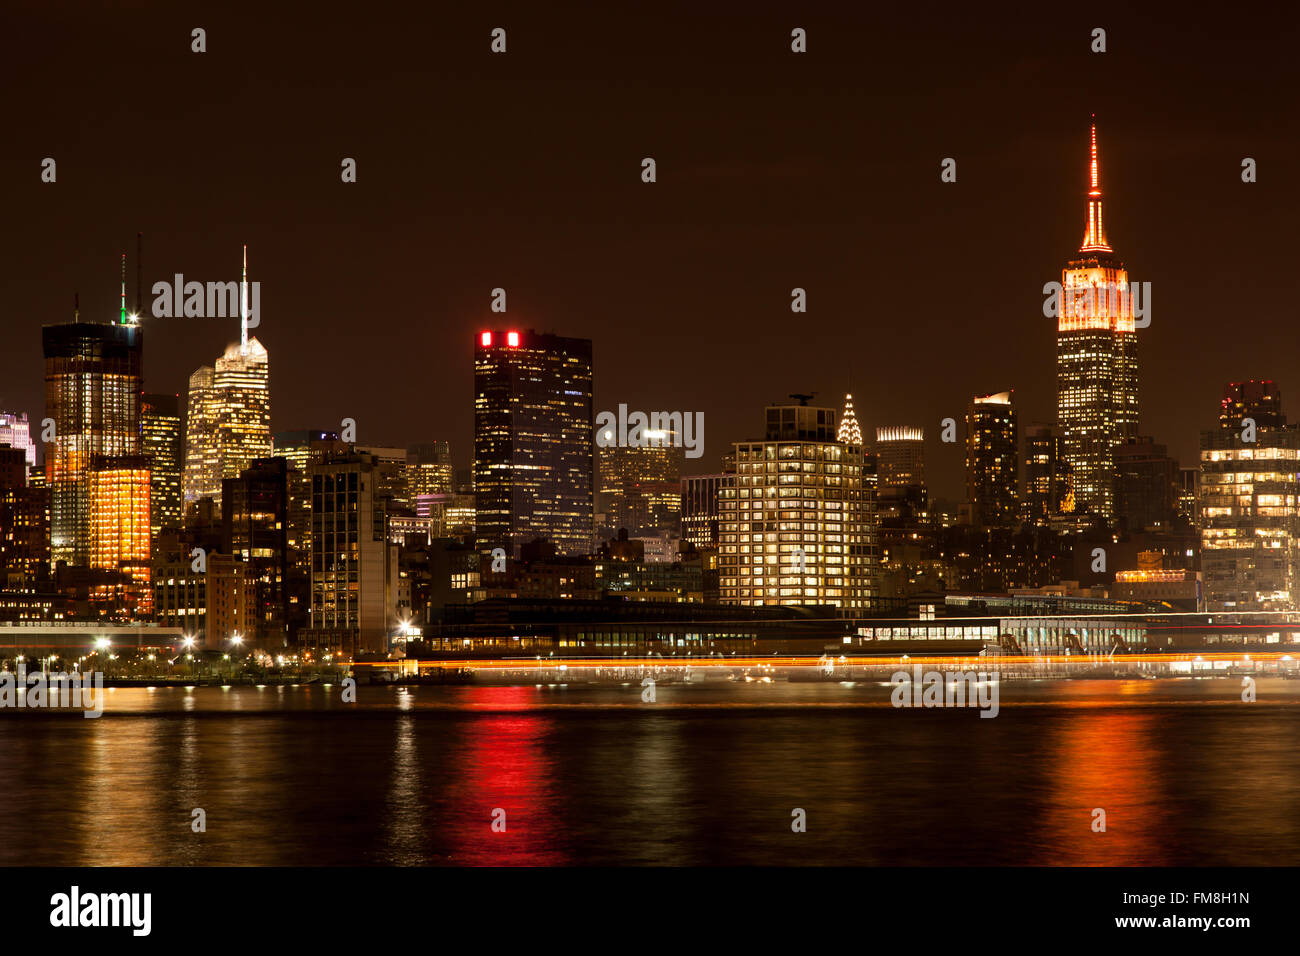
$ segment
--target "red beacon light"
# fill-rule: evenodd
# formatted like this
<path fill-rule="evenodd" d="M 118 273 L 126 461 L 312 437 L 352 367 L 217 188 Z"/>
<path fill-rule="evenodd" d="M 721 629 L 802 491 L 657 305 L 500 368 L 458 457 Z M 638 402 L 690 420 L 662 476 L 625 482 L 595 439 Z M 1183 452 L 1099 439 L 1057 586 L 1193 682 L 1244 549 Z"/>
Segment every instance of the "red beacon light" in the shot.
<path fill-rule="evenodd" d="M 485 331 L 481 333 L 480 338 L 481 346 L 486 347 L 490 347 L 492 344 L 492 333 L 489 331 Z"/>
<path fill-rule="evenodd" d="M 510 347 L 519 347 L 519 333 L 515 331 L 511 331 L 507 333 L 507 345 Z"/>

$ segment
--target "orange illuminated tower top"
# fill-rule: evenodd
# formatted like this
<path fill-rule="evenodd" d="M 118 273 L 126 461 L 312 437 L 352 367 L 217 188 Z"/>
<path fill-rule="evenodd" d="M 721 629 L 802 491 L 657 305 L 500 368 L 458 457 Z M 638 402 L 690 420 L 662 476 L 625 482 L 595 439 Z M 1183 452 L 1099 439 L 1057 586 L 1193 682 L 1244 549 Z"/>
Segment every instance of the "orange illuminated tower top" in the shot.
<path fill-rule="evenodd" d="M 1113 252 L 1107 241 L 1104 228 L 1102 208 L 1102 195 L 1099 184 L 1099 171 L 1095 117 L 1094 113 L 1091 128 L 1090 157 L 1090 179 L 1086 230 L 1080 252 Z"/>

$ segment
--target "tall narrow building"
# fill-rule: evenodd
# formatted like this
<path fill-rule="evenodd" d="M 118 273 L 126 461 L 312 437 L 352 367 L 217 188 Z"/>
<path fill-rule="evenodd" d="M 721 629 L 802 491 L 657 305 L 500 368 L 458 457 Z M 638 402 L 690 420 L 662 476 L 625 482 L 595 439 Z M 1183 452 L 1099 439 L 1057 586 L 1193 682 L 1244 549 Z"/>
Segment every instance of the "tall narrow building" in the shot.
<path fill-rule="evenodd" d="M 1115 449 L 1138 432 L 1138 368 L 1133 297 L 1126 270 L 1107 240 L 1104 224 L 1095 124 L 1091 125 L 1091 135 L 1087 215 L 1084 238 L 1077 255 L 1066 264 L 1062 274 L 1057 343 L 1058 415 L 1062 433 L 1063 454 L 1072 475 L 1075 512 L 1090 511 L 1109 520 L 1115 513 Z"/>
<path fill-rule="evenodd" d="M 966 452 L 967 498 L 970 504 L 972 523 L 987 527 L 1012 526 L 1018 524 L 1017 491 L 1019 457 L 1017 419 L 1011 391 L 974 397 L 966 415 L 967 435 Z"/>
<path fill-rule="evenodd" d="M 220 503 L 223 479 L 238 477 L 255 459 L 271 456 L 273 451 L 270 424 L 269 357 L 267 350 L 256 338 L 249 335 L 247 256 L 245 246 L 241 301 L 241 334 L 239 343 L 231 344 L 214 365 L 201 367 L 190 376 L 186 434 L 184 500 L 186 506 L 204 496 Z"/>
<path fill-rule="evenodd" d="M 151 505 L 150 510 L 151 534 L 155 540 L 163 529 L 180 527 L 182 516 L 182 487 L 183 435 L 178 396 L 171 394 L 144 394 L 141 404 L 141 452 L 150 462 Z"/>
<path fill-rule="evenodd" d="M 513 558 L 527 542 L 540 538 L 552 542 L 559 555 L 589 554 L 594 545 L 594 442 L 592 341 L 533 332 L 491 330 L 479 333 L 475 354 L 475 448 L 476 538 L 481 551 L 503 548 Z"/>

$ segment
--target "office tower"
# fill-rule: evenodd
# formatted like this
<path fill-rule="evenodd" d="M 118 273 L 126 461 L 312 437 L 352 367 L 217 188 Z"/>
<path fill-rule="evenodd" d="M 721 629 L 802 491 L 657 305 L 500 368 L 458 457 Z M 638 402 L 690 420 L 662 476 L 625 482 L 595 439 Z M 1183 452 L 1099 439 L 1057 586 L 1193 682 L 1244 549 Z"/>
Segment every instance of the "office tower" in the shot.
<path fill-rule="evenodd" d="M 838 441 L 835 409 L 801 405 L 768 406 L 764 440 L 736 443 L 736 497 L 721 497 L 719 570 L 721 603 L 748 606 L 781 605 L 833 605 L 846 610 L 865 607 L 873 595 L 875 573 L 868 550 L 869 502 L 864 499 L 863 448 Z"/>
<path fill-rule="evenodd" d="M 1075 512 L 1091 512 L 1109 520 L 1114 515 L 1115 449 L 1138 432 L 1138 369 L 1133 295 L 1125 268 L 1110 246 L 1104 229 L 1095 124 L 1092 128 L 1086 230 L 1079 252 L 1063 269 L 1058 314 L 1057 358 L 1058 418 L 1061 426 L 1064 454 L 1072 473 Z"/>
<path fill-rule="evenodd" d="M 718 474 L 685 476 L 681 479 L 682 537 L 697 548 L 717 548 L 720 542 L 719 533 L 720 509 L 719 503 L 724 494 L 724 490 L 730 490 L 734 499 L 735 474 Z"/>
<path fill-rule="evenodd" d="M 406 456 L 406 476 L 407 494 L 412 502 L 422 495 L 443 495 L 454 493 L 455 478 L 449 443 L 445 440 L 408 445 Z"/>
<path fill-rule="evenodd" d="M 184 448 L 185 464 L 183 483 L 183 504 L 187 506 L 203 498 L 218 500 L 220 495 L 221 470 L 220 453 L 217 440 L 217 404 L 214 392 L 214 369 L 208 365 L 193 371 L 188 380 L 186 435 Z"/>
<path fill-rule="evenodd" d="M 190 377 L 186 444 L 185 503 L 189 504 L 201 497 L 213 497 L 219 504 L 222 480 L 239 475 L 254 459 L 271 456 L 269 358 L 267 350 L 255 337 L 250 337 L 247 310 L 241 309 L 241 341 L 229 346 L 212 367 L 200 367 Z M 243 286 L 247 287 L 247 263 L 245 250 Z M 241 301 L 248 302 L 246 290 Z"/>
<path fill-rule="evenodd" d="M 92 521 L 89 473 L 94 459 L 139 454 L 143 332 L 133 324 L 97 324 L 78 321 L 42 328 L 45 369 L 45 417 L 53 420 L 54 433 L 45 453 L 46 481 L 50 491 L 51 560 L 80 566 L 90 566 Z"/>
<path fill-rule="evenodd" d="M 1280 392 L 1272 385 L 1265 393 L 1253 395 L 1252 383 L 1231 383 L 1226 390 L 1217 429 L 1202 432 L 1198 486 L 1198 505 L 1201 533 L 1201 565 L 1207 611 L 1252 611 L 1295 610 L 1297 603 L 1297 574 L 1300 570 L 1300 427 L 1288 425 L 1281 411 Z M 1241 425 L 1241 417 L 1256 418 L 1254 434 Z M 1241 408 L 1228 407 L 1240 398 Z"/>
<path fill-rule="evenodd" d="M 326 456 L 325 460 L 308 466 L 312 484 L 310 624 L 300 635 L 301 644 L 316 654 L 331 653 L 385 653 L 396 622 L 394 585 L 396 580 L 397 548 L 387 542 L 386 500 L 377 494 L 377 463 L 372 455 L 353 453 Z"/>
<path fill-rule="evenodd" d="M 1017 488 L 1019 468 L 1017 419 L 1012 390 L 974 397 L 966 414 L 966 473 L 967 499 L 971 508 L 972 523 L 981 526 L 1011 526 L 1018 523 Z"/>
<path fill-rule="evenodd" d="M 1025 430 L 1024 520 L 1036 525 L 1045 525 L 1052 516 L 1073 511 L 1069 466 L 1065 459 L 1060 429 L 1054 425 L 1035 424 Z"/>
<path fill-rule="evenodd" d="M 634 447 L 606 446 L 597 450 L 597 513 L 603 516 L 601 531 L 610 536 L 625 528 L 632 536 L 662 533 L 681 534 L 681 467 L 684 457 L 682 448 L 674 445 L 671 435 L 664 433 L 663 444 Z M 656 433 L 649 430 L 645 435 L 653 441 Z"/>
<path fill-rule="evenodd" d="M 288 490 L 291 463 L 284 458 L 271 457 L 256 460 L 237 477 L 223 480 L 222 551 L 233 556 L 248 566 L 252 590 L 253 618 L 247 625 L 246 636 L 268 650 L 287 644 L 288 606 L 287 578 L 290 570 L 290 554 L 288 542 Z"/>
<path fill-rule="evenodd" d="M 863 446 L 863 436 L 855 413 L 851 394 L 846 394 L 844 407 L 841 417 L 836 439 L 843 443 L 859 446 Z"/>
<path fill-rule="evenodd" d="M 123 608 L 132 617 L 137 619 L 151 616 L 153 601 L 150 508 L 150 462 L 143 455 L 109 457 L 95 456 L 87 473 L 90 506 L 90 567 L 115 573 L 119 582 L 99 587 L 99 596 L 111 605 Z"/>
<path fill-rule="evenodd" d="M 0 444 L 0 590 L 15 586 L 29 588 L 32 582 L 47 575 L 49 571 L 47 489 L 28 487 L 26 449 Z"/>
<path fill-rule="evenodd" d="M 155 540 L 163 528 L 178 528 L 182 520 L 182 492 L 183 434 L 178 399 L 175 394 L 144 394 L 141 400 L 141 453 L 150 460 L 151 483 L 151 534 Z"/>
<path fill-rule="evenodd" d="M 1129 439 L 1115 450 L 1116 482 L 1116 516 L 1129 531 L 1154 530 L 1169 530 L 1173 525 L 1178 506 L 1179 476 L 1178 462 L 1167 454 L 1167 448 L 1147 435 Z"/>
<path fill-rule="evenodd" d="M 475 477 L 477 545 L 485 552 L 500 547 L 514 557 L 522 545 L 539 538 L 551 541 L 559 555 L 589 554 L 594 542 L 592 347 L 591 341 L 540 333 L 493 330 L 480 333 L 475 350 Z"/>
<path fill-rule="evenodd" d="M 6 445 L 23 450 L 25 455 L 25 462 L 27 469 L 33 468 L 36 462 L 35 443 L 30 434 L 30 424 L 26 413 L 20 413 L 0 412 L 0 445 Z"/>
<path fill-rule="evenodd" d="M 877 492 L 878 508 L 882 517 L 921 518 L 928 510 L 928 494 L 925 481 L 924 458 L 924 431 L 921 427 L 901 426 L 877 427 L 875 451 L 877 463 Z"/>

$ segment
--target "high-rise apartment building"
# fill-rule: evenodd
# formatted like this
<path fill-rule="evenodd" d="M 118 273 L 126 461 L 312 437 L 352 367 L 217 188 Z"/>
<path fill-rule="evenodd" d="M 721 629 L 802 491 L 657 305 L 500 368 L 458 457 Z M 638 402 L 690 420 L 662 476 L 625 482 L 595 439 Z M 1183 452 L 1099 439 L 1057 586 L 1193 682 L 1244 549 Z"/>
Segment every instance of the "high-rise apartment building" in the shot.
<path fill-rule="evenodd" d="M 1012 391 L 974 397 L 966 416 L 966 472 L 967 498 L 971 508 L 972 523 L 981 526 L 1010 526 L 1018 523 L 1017 493 L 1019 457 L 1017 420 Z"/>
<path fill-rule="evenodd" d="M 864 491 L 863 448 L 838 441 L 835 409 L 802 405 L 769 406 L 766 434 L 762 441 L 736 443 L 735 497 L 721 496 L 719 568 L 721 603 L 749 606 L 796 604 L 831 605 L 847 610 L 866 607 L 873 595 L 875 574 L 871 552 L 871 504 Z"/>
<path fill-rule="evenodd" d="M 1300 570 L 1300 426 L 1288 425 L 1281 412 L 1280 393 L 1274 386 L 1266 391 L 1248 387 L 1257 383 L 1232 383 L 1226 388 L 1218 428 L 1202 432 L 1197 492 L 1201 542 L 1201 563 L 1206 609 L 1210 611 L 1251 611 L 1296 610 Z M 1243 418 L 1254 419 L 1254 429 L 1242 425 Z"/>
<path fill-rule="evenodd" d="M 1071 469 L 1075 512 L 1091 512 L 1109 520 L 1115 514 L 1115 449 L 1138 432 L 1138 369 L 1133 292 L 1124 264 L 1115 254 L 1105 235 L 1095 123 L 1092 127 L 1086 230 L 1079 252 L 1063 269 L 1058 310 L 1057 357 L 1058 412 L 1065 458 Z"/>
<path fill-rule="evenodd" d="M 481 551 L 501 548 L 515 556 L 523 544 L 538 538 L 550 541 L 561 556 L 590 553 L 594 543 L 594 439 L 592 351 L 591 341 L 534 332 L 492 330 L 479 333 L 475 353 L 475 455 L 476 537 Z"/>
<path fill-rule="evenodd" d="M 155 540 L 164 528 L 179 528 L 182 520 L 183 431 L 178 398 L 175 394 L 144 394 L 141 401 L 141 452 L 150 462 L 151 499 L 150 514 L 152 536 Z"/>

